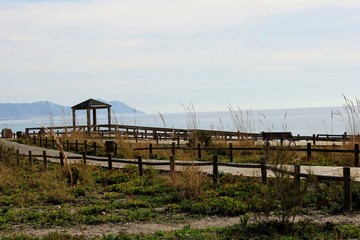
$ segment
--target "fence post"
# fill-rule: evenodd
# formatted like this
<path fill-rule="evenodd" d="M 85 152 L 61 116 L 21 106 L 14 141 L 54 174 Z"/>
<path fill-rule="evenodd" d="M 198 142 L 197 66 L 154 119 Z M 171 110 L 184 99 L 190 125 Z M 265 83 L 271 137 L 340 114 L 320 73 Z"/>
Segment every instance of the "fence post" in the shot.
<path fill-rule="evenodd" d="M 78 141 L 77 139 L 75 142 L 75 149 L 76 153 L 79 152 Z"/>
<path fill-rule="evenodd" d="M 16 158 L 17 166 L 21 165 L 20 164 L 20 154 L 18 148 L 16 151 Z"/>
<path fill-rule="evenodd" d="M 294 167 L 294 178 L 295 184 L 298 189 L 300 189 L 300 176 L 301 168 L 300 164 L 295 164 Z"/>
<path fill-rule="evenodd" d="M 312 156 L 310 155 L 312 155 L 311 152 L 311 143 L 307 143 L 307 160 L 310 160 Z"/>
<path fill-rule="evenodd" d="M 36 137 L 37 136 L 33 135 L 33 144 L 36 145 Z"/>
<path fill-rule="evenodd" d="M 317 135 L 313 134 L 313 144 L 315 147 L 316 143 L 316 136 Z"/>
<path fill-rule="evenodd" d="M 171 154 L 174 158 L 175 156 L 175 142 L 172 142 L 171 150 Z"/>
<path fill-rule="evenodd" d="M 180 137 L 181 136 L 177 135 L 177 146 L 180 147 Z"/>
<path fill-rule="evenodd" d="M 359 167 L 359 144 L 355 144 L 354 147 L 354 155 L 355 163 L 355 167 Z"/>
<path fill-rule="evenodd" d="M 352 205 L 351 188 L 351 180 L 350 171 L 350 167 L 344 167 L 343 170 L 344 191 L 344 210 L 347 211 L 351 211 L 352 209 Z"/>
<path fill-rule="evenodd" d="M 270 143 L 268 140 L 266 143 L 265 156 L 266 160 L 268 160 L 270 156 Z"/>
<path fill-rule="evenodd" d="M 42 141 L 42 137 L 40 133 L 39 136 L 39 146 L 42 147 L 43 147 Z"/>
<path fill-rule="evenodd" d="M 175 170 L 175 165 L 174 156 L 170 156 L 170 173 L 173 174 L 174 174 Z"/>
<path fill-rule="evenodd" d="M 263 184 L 267 184 L 267 176 L 266 161 L 267 158 L 266 157 L 262 157 L 261 160 L 260 164 L 261 168 L 261 176 L 262 182 Z"/>
<path fill-rule="evenodd" d="M 69 147 L 70 143 L 69 145 L 69 139 L 67 139 L 66 142 L 66 150 L 69 151 Z"/>
<path fill-rule="evenodd" d="M 84 140 L 84 150 L 86 153 L 87 149 L 87 140 Z"/>
<path fill-rule="evenodd" d="M 152 143 L 150 143 L 149 146 L 149 158 L 152 159 L 154 158 L 153 154 Z"/>
<path fill-rule="evenodd" d="M 140 156 L 137 157 L 138 162 L 139 174 L 141 176 L 143 176 L 143 168 L 142 157 Z"/>
<path fill-rule="evenodd" d="M 44 171 L 47 171 L 47 158 L 46 151 L 43 151 L 43 161 Z"/>
<path fill-rule="evenodd" d="M 216 183 L 218 182 L 218 157 L 217 155 L 213 155 L 213 182 Z"/>
<path fill-rule="evenodd" d="M 48 137 L 45 137 L 45 148 L 48 148 Z"/>
<path fill-rule="evenodd" d="M 156 129 L 155 131 L 154 129 L 154 138 L 155 138 L 157 145 L 159 143 L 159 139 L 157 133 Z"/>
<path fill-rule="evenodd" d="M 32 152 L 33 151 L 29 151 L 29 159 L 30 167 L 34 166 L 33 165 Z"/>
<path fill-rule="evenodd" d="M 85 150 L 82 154 L 82 158 L 85 165 L 87 164 L 86 155 L 86 153 Z"/>
<path fill-rule="evenodd" d="M 108 169 L 109 171 L 112 170 L 112 156 L 110 153 L 106 156 L 108 156 Z"/>
<path fill-rule="evenodd" d="M 231 143 L 229 143 L 229 154 L 230 162 L 233 162 L 233 144 Z"/>
<path fill-rule="evenodd" d="M 201 160 L 202 156 L 201 151 L 201 145 L 199 142 L 197 145 L 197 150 L 198 160 Z"/>
<path fill-rule="evenodd" d="M 64 166 L 64 156 L 62 152 L 60 150 L 59 154 L 60 160 L 60 164 L 63 169 Z"/>
<path fill-rule="evenodd" d="M 97 151 L 97 145 L 95 141 L 93 143 L 93 147 L 95 155 L 96 155 Z"/>

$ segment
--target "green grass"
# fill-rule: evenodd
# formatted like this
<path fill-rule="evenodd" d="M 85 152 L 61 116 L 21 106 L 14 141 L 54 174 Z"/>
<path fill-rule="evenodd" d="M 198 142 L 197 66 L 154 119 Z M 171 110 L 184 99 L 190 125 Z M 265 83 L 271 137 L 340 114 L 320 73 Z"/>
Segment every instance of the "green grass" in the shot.
<path fill-rule="evenodd" d="M 123 169 L 109 170 L 79 163 L 71 165 L 75 185 L 69 186 L 69 173 L 57 164 L 49 164 L 46 173 L 42 168 L 41 162 L 35 162 L 31 168 L 26 159 L 21 159 L 19 167 L 15 165 L 13 159 L 3 157 L 0 163 L 0 231 L 11 231 L 13 225 L 30 227 L 36 229 L 58 227 L 69 227 L 81 224 L 92 225 L 107 223 L 152 222 L 167 222 L 180 219 L 219 216 L 242 216 L 246 213 L 256 216 L 267 215 L 275 216 L 276 220 L 271 222 L 263 220 L 258 223 L 249 223 L 239 217 L 239 224 L 228 228 L 213 228 L 205 230 L 198 230 L 187 227 L 175 232 L 136 236 L 122 234 L 115 236 L 108 236 L 101 239 L 243 239 L 266 236 L 282 239 L 303 239 L 307 233 L 310 239 L 326 239 L 337 234 L 343 236 L 358 237 L 360 230 L 352 225 L 327 226 L 308 223 L 292 224 L 288 218 L 283 218 L 284 212 L 290 217 L 300 213 L 307 213 L 313 211 L 320 211 L 324 213 L 342 213 L 342 183 L 302 181 L 301 188 L 307 190 L 299 192 L 295 189 L 291 178 L 270 179 L 267 185 L 262 184 L 260 179 L 220 173 L 218 183 L 214 185 L 212 178 L 199 173 L 194 169 L 184 173 L 171 176 L 150 168 L 145 170 L 144 177 L 139 177 L 137 166 L 129 166 Z M 355 210 L 360 210 L 360 184 L 354 182 L 352 186 L 353 206 Z M 52 234 L 43 239 L 81 239 L 81 237 L 70 238 L 66 235 Z M 10 239 L 32 239 L 19 235 Z M 6 152 L 7 156 L 11 156 L 10 152 Z M 285 229 L 293 229 L 286 233 Z M 265 230 L 258 231 L 260 227 Z"/>

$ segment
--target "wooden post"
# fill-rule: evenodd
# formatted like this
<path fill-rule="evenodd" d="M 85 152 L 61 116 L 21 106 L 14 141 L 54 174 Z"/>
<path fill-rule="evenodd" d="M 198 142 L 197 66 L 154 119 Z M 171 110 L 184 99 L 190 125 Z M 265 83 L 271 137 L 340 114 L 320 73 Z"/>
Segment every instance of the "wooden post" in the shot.
<path fill-rule="evenodd" d="M 268 161 L 270 157 L 270 143 L 268 140 L 266 143 L 265 155 L 266 161 Z"/>
<path fill-rule="evenodd" d="M 83 152 L 82 155 L 83 162 L 86 166 L 87 162 L 86 157 L 86 152 Z"/>
<path fill-rule="evenodd" d="M 40 132 L 39 135 L 39 143 L 40 147 L 43 147 L 42 141 L 42 137 Z"/>
<path fill-rule="evenodd" d="M 106 156 L 108 156 L 108 169 L 109 171 L 112 170 L 112 156 L 110 153 Z"/>
<path fill-rule="evenodd" d="M 97 150 L 97 145 L 95 141 L 93 143 L 93 148 L 96 156 Z"/>
<path fill-rule="evenodd" d="M 173 174 L 174 174 L 175 170 L 175 163 L 174 156 L 170 156 L 170 173 Z"/>
<path fill-rule="evenodd" d="M 155 131 L 154 129 L 154 135 L 157 145 L 159 143 L 159 139 L 157 133 L 156 129 Z"/>
<path fill-rule="evenodd" d="M 45 137 L 45 148 L 48 148 L 48 137 Z"/>
<path fill-rule="evenodd" d="M 175 142 L 172 142 L 171 151 L 171 157 L 172 155 L 175 159 Z"/>
<path fill-rule="evenodd" d="M 312 156 L 311 151 L 311 143 L 307 143 L 307 160 L 310 160 Z"/>
<path fill-rule="evenodd" d="M 87 149 L 87 140 L 84 140 L 84 150 L 86 153 Z"/>
<path fill-rule="evenodd" d="M 263 184 L 267 184 L 267 175 L 266 162 L 267 158 L 266 157 L 262 157 L 261 160 L 260 164 L 261 168 L 261 176 L 262 182 Z"/>
<path fill-rule="evenodd" d="M 137 157 L 138 163 L 139 175 L 142 176 L 143 176 L 143 168 L 142 157 L 140 156 Z"/>
<path fill-rule="evenodd" d="M 216 183 L 218 182 L 218 157 L 217 155 L 213 155 L 213 182 Z"/>
<path fill-rule="evenodd" d="M 197 151 L 198 155 L 197 153 L 198 157 L 198 160 L 201 160 L 202 156 L 201 151 L 201 145 L 199 142 L 197 145 Z"/>
<path fill-rule="evenodd" d="M 177 136 L 177 146 L 180 147 L 180 137 L 178 133 Z"/>
<path fill-rule="evenodd" d="M 20 164 L 20 156 L 18 148 L 16 151 L 16 158 L 17 166 L 21 165 Z"/>
<path fill-rule="evenodd" d="M 36 145 L 36 137 L 34 133 L 33 138 L 33 144 Z"/>
<path fill-rule="evenodd" d="M 351 188 L 351 180 L 350 171 L 350 167 L 344 167 L 343 170 L 344 191 L 344 210 L 347 211 L 351 211 L 352 209 L 352 205 Z"/>
<path fill-rule="evenodd" d="M 31 168 L 33 165 L 32 152 L 33 151 L 29 151 L 29 162 Z"/>
<path fill-rule="evenodd" d="M 300 176 L 301 168 L 300 164 L 295 164 L 294 167 L 294 178 L 295 184 L 298 189 L 300 189 Z"/>
<path fill-rule="evenodd" d="M 47 171 L 47 158 L 46 151 L 43 151 L 43 161 L 44 171 Z"/>
<path fill-rule="evenodd" d="M 149 146 L 149 158 L 152 159 L 154 158 L 153 154 L 152 143 L 150 143 Z"/>
<path fill-rule="evenodd" d="M 355 144 L 354 147 L 354 155 L 355 163 L 355 167 L 359 167 L 359 144 Z"/>
<path fill-rule="evenodd" d="M 64 166 L 64 156 L 62 152 L 59 152 L 60 162 L 61 167 L 63 168 Z"/>
<path fill-rule="evenodd" d="M 230 162 L 233 162 L 233 144 L 231 143 L 229 143 L 229 154 Z"/>
<path fill-rule="evenodd" d="M 313 144 L 315 147 L 316 143 L 316 136 L 317 135 L 313 134 Z"/>
<path fill-rule="evenodd" d="M 76 140 L 75 143 L 75 150 L 77 154 L 79 151 L 78 140 Z"/>

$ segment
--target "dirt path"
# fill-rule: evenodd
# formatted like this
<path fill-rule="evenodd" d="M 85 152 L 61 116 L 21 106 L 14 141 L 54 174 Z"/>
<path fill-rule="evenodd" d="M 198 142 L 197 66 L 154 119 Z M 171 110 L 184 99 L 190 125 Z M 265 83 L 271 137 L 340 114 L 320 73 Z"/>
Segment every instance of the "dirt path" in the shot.
<path fill-rule="evenodd" d="M 0 143 L 18 150 L 22 154 L 28 154 L 31 150 L 33 155 L 42 155 L 45 150 L 48 156 L 59 156 L 59 151 L 57 150 L 43 148 L 21 144 L 15 142 L 0 138 Z M 332 176 L 342 176 L 343 168 L 341 167 L 317 166 L 301 166 L 301 173 L 311 173 L 315 175 Z M 261 170 L 258 168 L 239 168 L 223 166 L 219 166 L 219 171 L 226 173 L 230 173 L 234 175 L 253 176 L 261 177 Z M 354 181 L 360 181 L 360 168 L 352 167 L 351 170 L 351 176 Z M 107 167 L 107 161 L 101 161 L 89 160 L 88 163 L 93 165 L 97 165 Z M 201 171 L 211 174 L 213 170 L 213 166 L 200 166 Z M 81 155 L 76 153 L 66 152 L 67 156 L 81 158 Z M 115 168 L 122 168 L 127 164 L 121 163 L 115 163 L 114 161 L 113 166 Z M 165 170 L 170 170 L 170 166 L 154 166 L 154 168 Z M 267 170 L 267 174 L 269 177 L 273 176 L 273 172 L 271 170 Z M 182 166 L 176 166 L 176 169 L 181 171 Z M 154 162 L 157 160 L 143 160 L 143 162 L 152 161 L 150 162 Z M 59 160 L 49 158 L 49 160 L 58 162 Z M 288 166 L 288 169 L 291 170 L 294 166 Z M 133 159 L 134 163 L 137 161 Z M 163 163 L 165 161 L 159 161 Z M 182 161 L 176 161 L 177 163 Z M 97 157 L 92 157 L 95 159 Z"/>
<path fill-rule="evenodd" d="M 212 227 L 225 227 L 240 223 L 240 217 L 208 217 L 200 220 L 191 219 L 164 223 L 154 223 L 150 222 L 138 223 L 104 224 L 98 225 L 80 225 L 68 228 L 63 228 L 59 227 L 47 229 L 34 229 L 22 226 L 14 226 L 13 229 L 6 231 L 0 231 L 0 236 L 13 236 L 20 233 L 27 236 L 38 237 L 42 237 L 54 232 L 73 235 L 71 236 L 85 236 L 86 238 L 90 238 L 112 234 L 126 233 L 131 234 L 150 234 L 159 231 L 172 231 L 179 230 L 187 226 L 197 229 L 202 229 Z M 360 213 L 355 214 L 339 215 L 317 215 L 297 217 L 296 221 L 307 219 L 317 223 L 325 223 L 330 222 L 336 224 L 342 223 L 345 224 L 352 224 L 360 226 Z M 256 221 L 253 217 L 250 222 Z"/>

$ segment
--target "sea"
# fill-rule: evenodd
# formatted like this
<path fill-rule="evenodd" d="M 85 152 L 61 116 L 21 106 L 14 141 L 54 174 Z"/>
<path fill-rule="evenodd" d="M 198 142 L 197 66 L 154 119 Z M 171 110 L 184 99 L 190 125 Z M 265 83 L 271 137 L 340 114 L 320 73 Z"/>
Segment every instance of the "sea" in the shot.
<path fill-rule="evenodd" d="M 264 131 L 269 131 L 273 132 L 282 131 L 292 132 L 293 135 L 303 135 L 310 136 L 314 134 L 344 134 L 344 132 L 350 134 L 347 121 L 348 117 L 345 111 L 342 107 L 314 107 L 312 108 L 267 109 L 261 110 L 257 110 L 234 108 L 225 111 L 203 112 L 168 113 L 148 114 L 139 113 L 127 114 L 112 114 L 112 123 L 115 124 L 152 127 L 159 127 L 189 129 L 200 129 L 230 131 L 236 131 L 258 133 Z M 72 126 L 72 120 L 71 113 L 60 116 L 43 116 L 28 118 L 4 119 L 0 119 L 0 129 L 9 128 L 14 132 L 23 131 L 27 128 L 46 126 Z M 77 125 L 83 124 L 86 125 L 86 118 L 85 114 L 77 114 Z M 97 124 L 107 124 L 107 116 L 104 114 L 98 114 Z"/>

